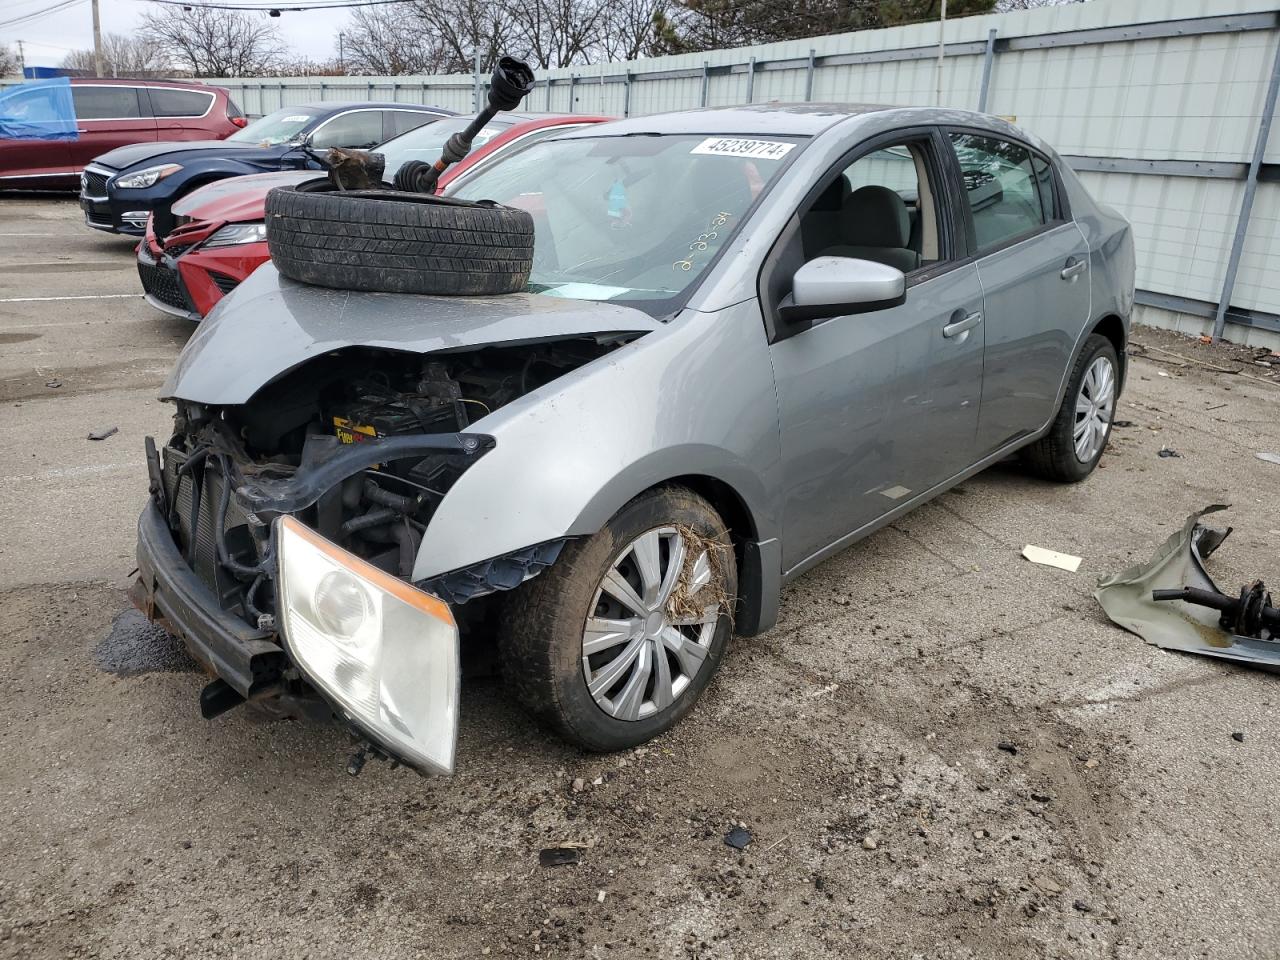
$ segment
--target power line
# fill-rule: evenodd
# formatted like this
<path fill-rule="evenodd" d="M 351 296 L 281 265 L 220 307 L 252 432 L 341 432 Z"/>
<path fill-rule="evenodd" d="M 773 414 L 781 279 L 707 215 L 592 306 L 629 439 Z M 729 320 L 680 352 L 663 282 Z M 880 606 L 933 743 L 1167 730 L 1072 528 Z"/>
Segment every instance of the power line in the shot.
<path fill-rule="evenodd" d="M 87 0 L 59 0 L 61 1 L 45 8 L 20 15 L 4 21 L 0 21 L 0 28 L 19 25 L 69 8 L 85 2 Z"/>
<path fill-rule="evenodd" d="M 414 0 L 341 0 L 329 3 L 319 2 L 298 6 L 225 4 L 219 3 L 205 3 L 198 0 L 147 0 L 145 2 L 182 7 L 186 9 L 200 8 L 252 12 L 267 12 L 277 14 L 285 12 L 301 12 L 316 10 L 379 6 L 414 2 Z M 71 0 L 71 2 L 83 2 L 83 0 Z"/>

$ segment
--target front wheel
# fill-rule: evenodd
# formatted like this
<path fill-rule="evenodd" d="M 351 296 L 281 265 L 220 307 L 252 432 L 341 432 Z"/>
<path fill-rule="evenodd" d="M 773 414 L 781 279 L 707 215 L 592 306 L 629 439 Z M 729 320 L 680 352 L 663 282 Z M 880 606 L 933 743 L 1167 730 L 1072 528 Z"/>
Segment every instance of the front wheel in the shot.
<path fill-rule="evenodd" d="M 1087 340 L 1072 370 L 1060 409 L 1048 433 L 1024 451 L 1024 461 L 1033 472 L 1047 479 L 1063 482 L 1078 482 L 1092 473 L 1101 457 L 1109 438 L 1118 398 L 1118 359 L 1115 348 L 1108 338 L 1093 333 Z"/>
<path fill-rule="evenodd" d="M 688 713 L 719 665 L 729 636 L 737 586 L 736 560 L 724 522 L 706 500 L 680 487 L 653 490 L 632 500 L 595 535 L 569 543 L 553 566 L 513 594 L 505 612 L 500 637 L 503 673 L 521 704 L 567 740 L 590 750 L 611 751 L 640 745 L 672 726 Z"/>

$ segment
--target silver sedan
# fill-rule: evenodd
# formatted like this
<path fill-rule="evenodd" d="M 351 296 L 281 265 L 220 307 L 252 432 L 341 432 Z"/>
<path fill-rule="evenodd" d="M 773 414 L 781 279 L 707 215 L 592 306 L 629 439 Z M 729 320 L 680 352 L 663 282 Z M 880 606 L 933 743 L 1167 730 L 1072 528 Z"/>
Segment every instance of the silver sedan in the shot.
<path fill-rule="evenodd" d="M 485 299 L 343 292 L 286 281 L 267 264 L 222 302 L 189 343 L 163 393 L 178 406 L 176 432 L 152 460 L 153 501 L 141 519 L 137 602 L 182 635 L 219 678 L 204 691 L 210 715 L 249 697 L 293 705 L 310 697 L 356 731 L 372 750 L 430 771 L 453 769 L 460 650 L 496 638 L 502 670 L 516 698 L 570 741 L 598 751 L 632 746 L 660 734 L 687 713 L 710 682 L 732 634 L 754 635 L 774 625 L 782 584 L 998 460 L 1019 452 L 1029 470 L 1054 482 L 1083 481 L 1103 456 L 1122 383 L 1135 276 L 1131 229 L 1120 215 L 1094 201 L 1049 145 L 998 118 L 959 111 L 838 105 L 775 105 L 650 116 L 597 126 L 542 142 L 460 182 L 451 195 L 521 207 L 535 220 L 535 255 L 527 292 Z"/>

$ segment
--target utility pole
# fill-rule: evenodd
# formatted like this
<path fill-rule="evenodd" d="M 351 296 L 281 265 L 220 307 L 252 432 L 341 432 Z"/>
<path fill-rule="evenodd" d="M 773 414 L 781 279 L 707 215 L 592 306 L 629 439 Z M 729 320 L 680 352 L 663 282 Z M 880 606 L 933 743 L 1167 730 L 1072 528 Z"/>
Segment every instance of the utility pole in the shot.
<path fill-rule="evenodd" d="M 345 36 L 344 32 L 340 31 L 337 36 L 338 40 L 339 52 L 338 63 L 340 73 L 345 75 L 345 63 L 344 46 Z"/>
<path fill-rule="evenodd" d="M 104 72 L 103 52 L 100 19 L 99 0 L 92 0 L 92 18 L 94 38 L 95 73 L 96 77 L 104 77 Z"/>
<path fill-rule="evenodd" d="M 939 35 L 937 65 L 936 71 L 937 75 L 937 98 L 936 105 L 941 107 L 942 103 L 943 75 L 943 66 L 945 51 L 945 45 L 944 41 L 947 5 L 947 0 L 941 0 L 940 30 Z"/>
<path fill-rule="evenodd" d="M 25 65 L 24 40 L 18 40 L 17 42 L 19 62 L 19 74 L 25 78 Z"/>

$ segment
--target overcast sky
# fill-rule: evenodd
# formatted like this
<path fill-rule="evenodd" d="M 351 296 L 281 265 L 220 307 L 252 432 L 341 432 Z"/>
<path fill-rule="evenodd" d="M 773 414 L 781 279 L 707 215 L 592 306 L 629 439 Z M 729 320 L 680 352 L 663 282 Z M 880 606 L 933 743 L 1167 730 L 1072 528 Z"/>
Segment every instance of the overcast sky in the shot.
<path fill-rule="evenodd" d="M 81 0 L 76 5 L 56 13 L 13 26 L 0 28 L 0 44 L 14 45 L 17 40 L 24 40 L 27 65 L 57 65 L 70 49 L 92 48 L 92 20 L 90 0 Z M 320 10 L 295 13 L 284 13 L 276 22 L 284 39 L 297 53 L 317 60 L 336 56 L 335 36 L 349 18 L 349 10 Z M 158 5 L 142 0 L 100 0 L 102 32 L 131 33 L 143 23 L 148 11 L 156 9 Z M 58 0 L 0 0 L 0 21 L 51 7 Z M 300 0 L 281 0 L 297 4 Z"/>

